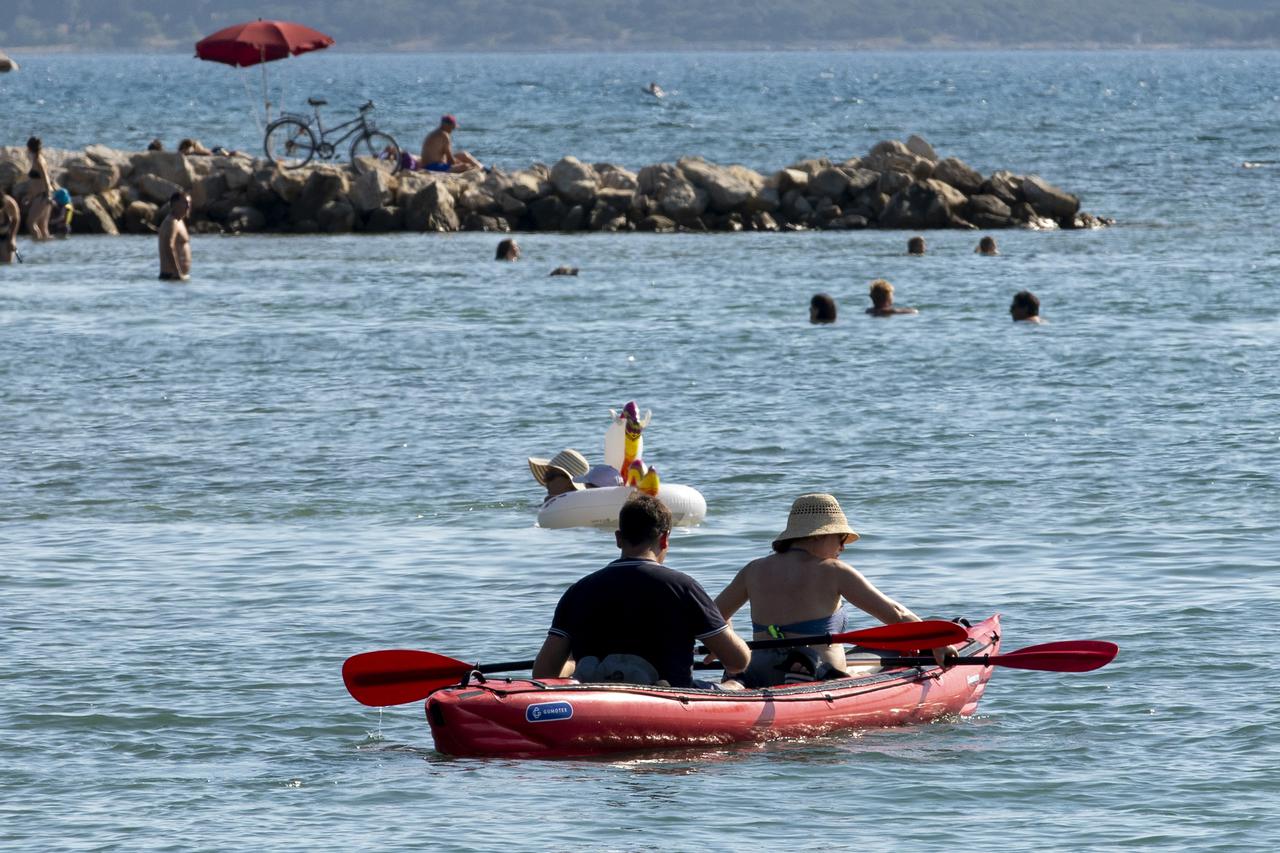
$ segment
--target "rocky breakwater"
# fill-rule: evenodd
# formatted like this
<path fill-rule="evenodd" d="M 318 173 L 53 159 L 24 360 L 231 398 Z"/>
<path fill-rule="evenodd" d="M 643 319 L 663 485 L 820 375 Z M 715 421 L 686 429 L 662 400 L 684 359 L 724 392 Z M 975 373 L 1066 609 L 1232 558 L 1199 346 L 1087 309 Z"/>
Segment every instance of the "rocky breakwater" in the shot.
<path fill-rule="evenodd" d="M 288 171 L 246 156 L 187 156 L 171 152 L 126 153 L 94 144 L 77 152 L 47 151 L 51 173 L 74 196 L 77 233 L 152 233 L 163 218 L 169 197 L 179 189 L 192 195 L 192 230 L 205 233 L 274 232 L 327 233 L 414 231 L 687 231 L 907 229 L 1094 228 L 1113 222 L 1081 211 L 1079 199 L 1038 177 L 1000 170 L 985 176 L 954 157 L 940 158 L 925 140 L 913 136 L 907 141 L 883 141 L 863 156 L 837 162 L 826 159 L 805 160 L 768 175 L 737 165 L 722 166 L 697 157 L 643 167 L 637 172 L 609 163 L 587 164 L 569 156 L 549 167 L 539 163 L 514 172 L 356 174 L 346 165 L 321 164 Z M 21 148 L 0 148 L 0 188 L 21 195 L 26 178 L 26 154 Z"/>

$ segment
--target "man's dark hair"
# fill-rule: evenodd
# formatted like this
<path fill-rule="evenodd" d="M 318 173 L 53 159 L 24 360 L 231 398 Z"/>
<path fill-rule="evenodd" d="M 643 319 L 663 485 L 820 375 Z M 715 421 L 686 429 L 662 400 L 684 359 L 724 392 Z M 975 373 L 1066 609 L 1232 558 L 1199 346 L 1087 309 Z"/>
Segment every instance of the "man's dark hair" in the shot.
<path fill-rule="evenodd" d="M 171 205 L 179 200 L 186 201 L 186 193 L 180 190 L 176 191 L 170 196 L 169 203 Z"/>
<path fill-rule="evenodd" d="M 1038 316 L 1040 307 L 1040 301 L 1033 293 L 1027 290 L 1023 290 L 1016 293 L 1013 298 L 1013 306 L 1026 310 L 1029 316 Z"/>
<path fill-rule="evenodd" d="M 672 518 L 669 510 L 658 498 L 640 493 L 626 500 L 619 513 L 619 531 L 623 540 L 633 546 L 641 546 L 656 542 L 662 534 L 669 533 L 672 525 Z"/>
<path fill-rule="evenodd" d="M 837 309 L 835 301 L 828 293 L 818 293 L 813 296 L 810 303 L 812 323 L 835 323 L 837 316 Z"/>
<path fill-rule="evenodd" d="M 515 246 L 515 241 L 509 238 L 501 240 L 496 249 L 495 260 L 500 261 L 507 260 L 509 254 Z"/>
<path fill-rule="evenodd" d="M 31 136 L 27 141 L 26 146 L 28 150 L 34 153 L 39 153 L 42 149 L 42 141 L 39 137 Z"/>
<path fill-rule="evenodd" d="M 925 242 L 922 236 L 914 236 L 908 240 L 908 252 L 911 254 L 925 254 Z"/>

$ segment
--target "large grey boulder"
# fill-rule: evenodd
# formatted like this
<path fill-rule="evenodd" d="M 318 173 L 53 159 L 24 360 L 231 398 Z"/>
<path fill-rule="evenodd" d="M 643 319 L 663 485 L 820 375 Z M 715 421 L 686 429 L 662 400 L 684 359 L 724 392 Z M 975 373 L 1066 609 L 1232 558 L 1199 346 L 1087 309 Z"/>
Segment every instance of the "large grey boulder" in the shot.
<path fill-rule="evenodd" d="M 130 159 L 134 175 L 151 174 L 176 184 L 184 189 L 190 189 L 196 179 L 196 175 L 187 157 L 177 152 L 149 151 L 132 155 Z"/>
<path fill-rule="evenodd" d="M 508 191 L 512 197 L 526 204 L 551 192 L 553 188 L 549 180 L 544 176 L 533 170 L 525 170 L 513 173 L 509 177 Z"/>
<path fill-rule="evenodd" d="M 914 229 L 956 227 L 971 227 L 952 210 L 945 197 L 937 188 L 926 183 L 915 183 L 901 190 L 892 197 L 880 216 L 879 225 L 889 228 Z"/>
<path fill-rule="evenodd" d="M 662 163 L 643 167 L 637 175 L 638 190 L 640 195 L 656 198 L 673 180 L 682 179 L 682 174 L 674 164 Z"/>
<path fill-rule="evenodd" d="M 252 233 L 261 231 L 266 227 L 267 221 L 265 215 L 256 208 L 249 206 L 238 206 L 232 208 L 225 224 L 228 230 L 234 232 Z"/>
<path fill-rule="evenodd" d="M 220 173 L 214 173 L 197 180 L 190 191 L 193 211 L 198 213 L 203 212 L 212 204 L 226 195 L 228 191 L 225 176 Z"/>
<path fill-rule="evenodd" d="M 965 194 L 948 183 L 934 179 L 930 179 L 922 182 L 928 187 L 934 191 L 950 210 L 958 211 L 968 200 Z"/>
<path fill-rule="evenodd" d="M 569 203 L 575 205 L 585 205 L 591 202 L 600 184 L 595 171 L 591 165 L 583 163 L 574 157 L 570 156 L 562 159 L 551 168 L 550 180 L 557 193 Z"/>
<path fill-rule="evenodd" d="M 774 182 L 780 194 L 784 194 L 792 190 L 806 191 L 812 176 L 807 170 L 789 167 L 778 172 L 775 176 Z"/>
<path fill-rule="evenodd" d="M 961 212 L 965 218 L 979 228 L 1005 228 L 1012 227 L 1017 224 L 1013 218 L 1011 208 L 996 195 L 977 194 L 970 197 Z"/>
<path fill-rule="evenodd" d="M 709 162 L 700 157 L 682 158 L 677 164 L 684 177 L 696 187 L 707 192 L 709 209 L 716 212 L 727 213 L 743 209 L 764 184 L 765 180 L 763 176 L 743 166 L 721 166 Z"/>
<path fill-rule="evenodd" d="M 120 170 L 116 165 L 109 163 L 101 163 L 86 157 L 68 159 L 64 165 L 64 170 L 60 178 L 60 184 L 73 195 L 80 196 L 100 193 L 113 188 L 117 185 L 121 177 Z"/>
<path fill-rule="evenodd" d="M 634 190 L 617 188 L 604 188 L 599 191 L 596 197 L 596 208 L 607 207 L 618 213 L 624 213 L 631 208 L 635 194 Z"/>
<path fill-rule="evenodd" d="M 638 189 L 638 181 L 637 174 L 620 166 L 613 164 L 596 164 L 595 168 L 602 188 L 629 190 L 634 191 Z"/>
<path fill-rule="evenodd" d="M 130 203 L 125 209 L 122 223 L 125 233 L 138 235 L 143 234 L 156 233 L 158 226 L 157 214 L 159 209 L 157 205 L 139 200 Z"/>
<path fill-rule="evenodd" d="M 892 196 L 914 183 L 914 179 L 909 174 L 895 171 L 886 171 L 879 174 L 876 189 L 880 194 Z"/>
<path fill-rule="evenodd" d="M 932 162 L 910 151 L 904 143 L 896 140 L 887 140 L 874 145 L 866 158 L 862 158 L 862 167 L 879 173 L 892 172 L 899 172 L 909 175 L 915 175 L 917 171 L 923 172 L 932 171 Z"/>
<path fill-rule="evenodd" d="M 850 167 L 846 166 L 843 170 L 848 182 L 845 190 L 848 195 L 855 196 L 860 193 L 878 185 L 880 174 L 871 170 L 858 167 Z"/>
<path fill-rule="evenodd" d="M 983 183 L 983 178 L 981 174 L 957 158 L 949 157 L 936 163 L 932 174 L 933 178 L 944 182 L 958 189 L 967 195 L 972 195 L 978 193 Z"/>
<path fill-rule="evenodd" d="M 326 233 L 347 233 L 353 229 L 356 219 L 356 213 L 354 208 L 349 202 L 339 199 L 335 199 L 326 203 L 317 211 L 316 220 L 320 231 Z"/>
<path fill-rule="evenodd" d="M 362 230 L 373 233 L 385 233 L 401 231 L 404 227 L 404 220 L 401 208 L 397 206 L 392 205 L 375 209 L 370 212 Z"/>
<path fill-rule="evenodd" d="M 558 195 L 548 195 L 530 202 L 528 206 L 528 214 L 536 230 L 543 231 L 551 231 L 558 230 L 565 218 L 568 208 Z"/>
<path fill-rule="evenodd" d="M 119 230 L 100 199 L 96 196 L 91 195 L 83 198 L 76 206 L 76 213 L 75 226 L 77 231 L 87 234 L 94 234 L 119 235 Z"/>
<path fill-rule="evenodd" d="M 411 199 L 404 212 L 406 229 L 417 231 L 435 231 L 450 232 L 460 230 L 460 220 L 456 210 L 453 197 L 442 182 L 431 182 Z"/>
<path fill-rule="evenodd" d="M 299 221 L 307 219 L 316 219 L 320 209 L 331 202 L 347 196 L 350 189 L 350 181 L 345 170 L 340 170 L 329 167 L 323 167 L 317 169 L 310 174 L 293 204 L 295 208 L 294 218 Z"/>
<path fill-rule="evenodd" d="M 905 146 L 909 152 L 927 160 L 931 162 L 937 162 L 938 156 L 933 148 L 926 140 L 919 136 L 913 134 L 906 141 Z"/>
<path fill-rule="evenodd" d="M 360 175 L 351 185 L 348 194 L 348 199 L 353 208 L 359 213 L 367 213 L 378 208 L 392 205 L 395 199 L 396 179 L 380 170 L 374 169 Z"/>
<path fill-rule="evenodd" d="M 643 232 L 662 233 L 667 233 L 674 232 L 677 227 L 675 221 L 667 217 L 658 214 L 654 214 L 645 218 L 637 224 L 636 229 Z"/>
<path fill-rule="evenodd" d="M 850 187 L 850 178 L 846 170 L 838 167 L 829 167 L 821 171 L 811 179 L 809 186 L 810 193 L 816 197 L 837 200 L 843 197 Z"/>
<path fill-rule="evenodd" d="M 1007 204 L 1011 206 L 1023 200 L 1022 189 L 1023 179 L 1013 173 L 1006 170 L 997 170 L 981 186 L 979 190 L 980 194 L 994 195 Z"/>
<path fill-rule="evenodd" d="M 706 191 L 696 187 L 689 181 L 681 176 L 671 181 L 659 195 L 657 200 L 662 213 L 678 222 L 685 223 L 702 215 L 706 210 L 709 203 L 709 196 Z"/>
<path fill-rule="evenodd" d="M 269 173 L 269 188 L 283 201 L 291 205 L 297 202 L 307 182 L 309 174 L 300 170 L 286 170 L 276 168 Z"/>
<path fill-rule="evenodd" d="M 167 204 L 174 193 L 183 191 L 182 187 L 173 182 L 151 173 L 143 173 L 137 177 L 136 185 L 141 195 L 146 200 L 159 204 Z"/>
<path fill-rule="evenodd" d="M 1072 219 L 1078 211 L 1080 206 L 1079 198 L 1060 189 L 1037 176 L 1031 175 L 1023 179 L 1022 192 L 1027 201 L 1039 215 L 1056 220 Z"/>

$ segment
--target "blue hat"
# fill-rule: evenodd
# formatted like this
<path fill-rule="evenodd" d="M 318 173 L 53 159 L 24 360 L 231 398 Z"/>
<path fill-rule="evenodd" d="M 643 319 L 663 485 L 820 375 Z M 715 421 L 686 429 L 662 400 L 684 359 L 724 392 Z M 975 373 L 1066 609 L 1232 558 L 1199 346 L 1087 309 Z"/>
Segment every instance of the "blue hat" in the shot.
<path fill-rule="evenodd" d="M 53 201 L 60 206 L 71 204 L 72 200 L 71 194 L 64 188 L 58 188 L 53 194 Z"/>

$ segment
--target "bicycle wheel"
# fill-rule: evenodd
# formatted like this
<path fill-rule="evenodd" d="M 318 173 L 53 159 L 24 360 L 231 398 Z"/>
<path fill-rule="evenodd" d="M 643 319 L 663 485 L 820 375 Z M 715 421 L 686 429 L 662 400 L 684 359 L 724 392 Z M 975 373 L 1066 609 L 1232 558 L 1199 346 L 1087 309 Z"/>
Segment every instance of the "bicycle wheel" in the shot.
<path fill-rule="evenodd" d="M 286 117 L 277 120 L 268 125 L 264 138 L 265 153 L 268 159 L 285 169 L 295 169 L 308 163 L 314 155 L 317 145 L 315 136 L 309 126 L 299 119 Z"/>
<path fill-rule="evenodd" d="M 359 175 L 376 169 L 388 174 L 394 174 L 400 167 L 400 149 L 393 137 L 383 132 L 373 131 L 358 137 L 353 143 L 350 150 L 350 157 L 353 168 Z"/>

